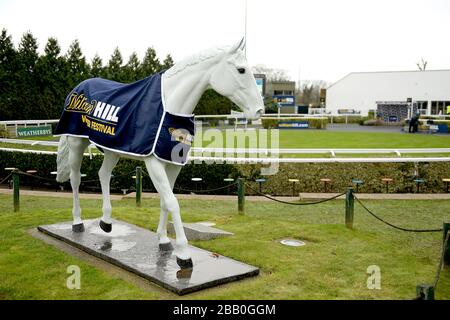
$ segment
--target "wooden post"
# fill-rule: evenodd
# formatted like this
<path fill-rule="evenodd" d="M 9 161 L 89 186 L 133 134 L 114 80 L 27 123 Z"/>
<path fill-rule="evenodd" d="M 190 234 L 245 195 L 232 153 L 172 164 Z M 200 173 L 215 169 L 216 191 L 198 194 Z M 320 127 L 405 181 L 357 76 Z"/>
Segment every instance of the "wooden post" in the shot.
<path fill-rule="evenodd" d="M 420 301 L 421 300 L 434 300 L 434 288 L 432 285 L 424 284 L 420 284 L 416 286 L 416 294 L 418 298 L 421 297 Z"/>
<path fill-rule="evenodd" d="M 443 248 L 444 252 L 444 266 L 450 267 L 450 240 L 449 238 L 446 248 Z M 450 222 L 444 222 L 443 225 L 443 240 L 445 243 L 446 236 L 449 231 L 450 233 Z"/>
<path fill-rule="evenodd" d="M 347 188 L 345 204 L 345 221 L 346 227 L 351 229 L 353 228 L 354 208 L 354 197 L 353 193 L 354 191 L 352 187 L 348 187 L 350 188 Z"/>
<path fill-rule="evenodd" d="M 238 187 L 237 185 L 238 201 L 238 213 L 240 214 L 244 214 L 245 200 L 245 187 L 244 180 L 243 178 L 239 178 L 237 179 Z"/>
<path fill-rule="evenodd" d="M 136 205 L 137 207 L 141 207 L 141 203 L 142 185 L 142 169 L 139 165 L 137 168 L 136 166 Z"/>
<path fill-rule="evenodd" d="M 18 212 L 20 208 L 19 189 L 20 186 L 19 181 L 19 174 L 17 170 L 13 170 L 12 172 L 13 184 L 13 198 L 14 208 L 14 212 Z"/>

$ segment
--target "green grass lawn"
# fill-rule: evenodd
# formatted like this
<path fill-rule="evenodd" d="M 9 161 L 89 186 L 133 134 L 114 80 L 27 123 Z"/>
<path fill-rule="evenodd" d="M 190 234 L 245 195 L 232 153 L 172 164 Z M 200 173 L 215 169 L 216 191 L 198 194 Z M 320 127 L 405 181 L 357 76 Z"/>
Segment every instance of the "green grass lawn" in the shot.
<path fill-rule="evenodd" d="M 29 140 L 46 141 L 59 141 L 59 137 L 58 137 L 51 135 L 49 136 L 39 136 L 21 137 L 17 139 Z"/>
<path fill-rule="evenodd" d="M 286 131 L 280 130 L 280 145 L 284 148 L 446 148 L 450 147 L 450 136 L 422 135 L 414 134 L 396 133 L 368 132 L 358 132 L 314 131 L 303 131 L 299 130 L 291 133 Z"/>
<path fill-rule="evenodd" d="M 3 148 L 9 148 L 20 149 L 33 150 L 52 151 L 57 151 L 57 147 L 50 146 L 36 145 L 25 144 L 9 143 L 0 142 L 0 147 Z"/>
<path fill-rule="evenodd" d="M 371 132 L 344 132 L 321 130 L 279 130 L 279 148 L 387 148 L 445 148 L 450 147 L 450 136 L 444 136 L 416 134 Z M 267 145 L 259 145 L 257 140 L 253 146 L 248 139 L 243 146 L 237 144 L 237 139 L 232 140 L 234 144 L 227 144 L 227 135 L 234 132 L 233 130 L 228 131 L 222 130 L 220 139 L 215 141 L 205 136 L 205 129 L 203 132 L 203 138 L 199 135 L 196 136 L 196 141 L 193 146 L 200 147 L 226 147 L 230 148 L 235 147 L 266 147 L 270 148 L 270 134 Z M 0 143 L 0 147 L 19 148 L 27 149 L 56 151 L 57 147 L 52 147 L 36 145 L 32 146 L 28 145 L 4 143 Z M 298 155 L 285 155 L 283 156 L 308 157 L 329 157 L 329 155 L 317 154 L 300 154 Z M 51 137 L 34 137 L 33 140 L 53 140 L 56 138 Z M 242 131 L 237 131 L 237 135 L 248 137 L 253 134 Z M 349 155 L 353 157 L 359 156 L 362 157 L 366 155 Z M 349 156 L 342 154 L 338 156 Z"/>
<path fill-rule="evenodd" d="M 341 148 L 348 149 L 360 149 L 364 148 L 373 149 L 379 148 L 386 149 L 396 148 L 400 149 L 405 148 L 446 148 L 450 147 L 450 136 L 422 135 L 416 135 L 401 133 L 365 132 L 343 132 L 320 130 L 279 130 L 279 141 L 276 145 L 280 148 L 311 149 L 317 148 L 322 149 L 330 148 L 335 149 Z M 235 147 L 244 148 L 272 148 L 270 136 L 269 133 L 267 143 L 260 145 L 257 139 L 253 139 L 253 144 L 249 138 L 256 134 L 250 130 L 246 133 L 242 131 L 236 133 L 233 131 L 226 132 L 222 130 L 222 137 L 212 141 L 211 136 L 205 135 L 202 140 L 197 134 L 195 144 L 196 147 L 212 147 L 217 148 L 224 147 L 231 148 Z M 336 157 L 397 157 L 395 153 L 389 154 L 349 154 L 337 153 Z M 318 158 L 330 158 L 331 154 L 282 154 L 281 157 Z M 443 153 L 441 154 L 402 154 L 402 156 L 413 157 L 436 157 L 449 156 L 449 154 Z M 234 133 L 241 137 L 248 137 L 244 142 L 238 142 L 239 138 L 233 138 Z M 226 137 L 231 134 L 232 138 Z"/>
<path fill-rule="evenodd" d="M 282 148 L 444 148 L 450 146 L 450 136 L 416 134 L 373 132 L 345 132 L 321 130 L 279 130 L 279 147 Z M 207 146 L 210 144 L 215 147 L 224 145 L 226 140 L 226 134 L 223 134 L 223 141 L 219 140 L 216 144 L 208 141 L 203 141 L 202 145 Z M 239 131 L 239 135 L 245 135 L 244 131 Z M 247 136 L 250 136 L 252 130 L 248 130 Z"/>
<path fill-rule="evenodd" d="M 415 295 L 415 288 L 418 283 L 433 283 L 440 254 L 442 238 L 442 233 L 409 233 L 395 230 L 376 221 L 355 204 L 355 227 L 352 231 L 344 227 L 344 201 L 338 200 L 312 206 L 291 206 L 270 202 L 246 202 L 246 215 L 237 215 L 237 201 L 180 200 L 184 222 L 211 221 L 217 222 L 217 227 L 235 233 L 233 237 L 190 243 L 203 248 L 260 267 L 262 273 L 256 277 L 183 296 L 184 299 L 412 299 Z M 152 290 L 145 290 L 107 272 L 90 265 L 30 236 L 26 231 L 39 225 L 71 220 L 71 199 L 21 196 L 21 213 L 13 213 L 11 196 L 0 195 L 0 299 L 176 299 L 180 297 L 156 286 Z M 365 201 L 368 207 L 391 222 L 405 227 L 418 228 L 440 228 L 443 220 L 450 221 L 450 201 Z M 144 200 L 142 208 L 135 208 L 134 199 L 113 201 L 113 217 L 156 231 L 159 215 L 159 200 Z M 78 265 L 81 269 L 81 290 L 68 290 L 65 285 L 68 275 L 66 271 L 68 265 Z M 366 285 L 369 275 L 365 272 L 370 265 L 378 265 L 381 270 L 381 290 L 369 290 Z M 101 200 L 82 200 L 83 218 L 95 218 L 101 215 Z M 436 299 L 450 299 L 450 269 L 444 269 L 436 293 Z M 296 248 L 279 245 L 279 240 L 286 237 L 306 240 L 307 246 Z"/>

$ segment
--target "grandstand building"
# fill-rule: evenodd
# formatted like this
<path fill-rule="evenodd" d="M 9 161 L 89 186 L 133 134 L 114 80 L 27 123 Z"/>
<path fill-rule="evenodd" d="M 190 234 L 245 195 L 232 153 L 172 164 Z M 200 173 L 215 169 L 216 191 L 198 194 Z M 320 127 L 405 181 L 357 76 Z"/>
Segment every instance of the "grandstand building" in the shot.
<path fill-rule="evenodd" d="M 365 116 L 372 110 L 387 121 L 394 122 L 409 118 L 413 112 L 418 112 L 423 115 L 445 115 L 450 104 L 450 70 L 427 70 L 425 71 L 399 71 L 377 72 L 353 72 L 331 85 L 326 91 L 326 110 L 332 114 L 353 113 L 360 113 Z"/>

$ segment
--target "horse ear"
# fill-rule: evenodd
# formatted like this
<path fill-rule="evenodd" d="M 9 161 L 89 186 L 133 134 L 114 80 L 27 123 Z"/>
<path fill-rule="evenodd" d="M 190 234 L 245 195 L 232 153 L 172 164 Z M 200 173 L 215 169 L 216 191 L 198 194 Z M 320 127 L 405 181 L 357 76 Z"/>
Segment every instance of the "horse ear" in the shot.
<path fill-rule="evenodd" d="M 232 46 L 229 52 L 230 53 L 234 53 L 238 50 L 244 50 L 245 46 L 245 37 L 243 37 L 239 42 Z"/>

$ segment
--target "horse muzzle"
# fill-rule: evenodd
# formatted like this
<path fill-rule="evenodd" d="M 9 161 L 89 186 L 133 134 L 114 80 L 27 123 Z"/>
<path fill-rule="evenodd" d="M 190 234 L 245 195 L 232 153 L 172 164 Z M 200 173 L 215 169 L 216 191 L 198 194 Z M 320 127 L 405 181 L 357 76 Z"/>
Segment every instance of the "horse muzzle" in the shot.
<path fill-rule="evenodd" d="M 253 120 L 257 120 L 261 118 L 261 117 L 264 113 L 264 109 L 262 108 L 258 108 L 254 115 L 251 115 L 247 117 L 248 119 Z"/>

